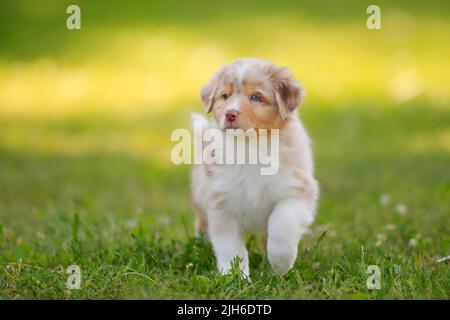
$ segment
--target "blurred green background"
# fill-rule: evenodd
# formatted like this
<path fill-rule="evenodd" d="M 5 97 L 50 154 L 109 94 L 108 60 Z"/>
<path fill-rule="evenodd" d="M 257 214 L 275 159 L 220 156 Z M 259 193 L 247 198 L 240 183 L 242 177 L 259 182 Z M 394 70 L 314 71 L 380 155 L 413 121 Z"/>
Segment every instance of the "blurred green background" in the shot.
<path fill-rule="evenodd" d="M 327 245 L 356 239 L 373 244 L 394 238 L 400 250 L 410 250 L 411 238 L 417 241 L 426 259 L 449 253 L 450 143 L 450 1 L 375 1 L 381 8 L 382 30 L 368 30 L 366 8 L 372 1 L 26 1 L 0 1 L 0 231 L 0 235 L 12 243 L 3 247 L 3 262 L 39 256 L 39 249 L 46 253 L 36 261 L 49 263 L 47 257 L 70 245 L 70 225 L 74 212 L 78 213 L 83 223 L 80 239 L 113 238 L 116 231 L 133 229 L 175 238 L 193 234 L 193 214 L 189 192 L 189 167 L 172 165 L 170 133 L 176 128 L 189 127 L 189 111 L 202 111 L 199 90 L 212 74 L 225 63 L 240 57 L 256 56 L 290 67 L 306 88 L 307 97 L 300 109 L 301 117 L 312 138 L 322 194 L 316 228 L 331 230 L 336 238 Z M 70 3 L 81 7 L 81 30 L 67 30 L 66 9 Z"/>

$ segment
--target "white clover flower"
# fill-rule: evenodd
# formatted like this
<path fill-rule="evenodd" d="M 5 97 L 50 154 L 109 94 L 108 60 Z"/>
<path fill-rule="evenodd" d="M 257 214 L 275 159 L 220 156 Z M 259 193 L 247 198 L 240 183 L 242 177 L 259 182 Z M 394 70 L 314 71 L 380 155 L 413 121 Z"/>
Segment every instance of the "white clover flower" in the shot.
<path fill-rule="evenodd" d="M 390 205 L 389 204 L 391 200 L 390 196 L 386 194 L 384 194 L 380 196 L 380 203 L 384 206 Z"/>
<path fill-rule="evenodd" d="M 405 204 L 401 203 L 400 203 L 396 205 L 395 209 L 397 213 L 401 215 L 405 215 L 407 211 L 407 206 Z"/>
<path fill-rule="evenodd" d="M 416 247 L 418 243 L 417 239 L 412 238 L 412 239 L 409 240 L 408 245 L 410 247 Z"/>

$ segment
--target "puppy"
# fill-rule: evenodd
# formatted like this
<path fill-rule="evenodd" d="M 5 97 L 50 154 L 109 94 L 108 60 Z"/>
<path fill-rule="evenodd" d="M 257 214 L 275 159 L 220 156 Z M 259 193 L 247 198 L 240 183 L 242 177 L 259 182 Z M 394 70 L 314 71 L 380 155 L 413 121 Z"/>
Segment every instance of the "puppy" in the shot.
<path fill-rule="evenodd" d="M 213 121 L 207 125 L 204 118 L 204 127 L 208 126 L 217 128 L 223 131 L 227 129 L 255 129 L 256 133 L 263 129 L 268 129 L 268 134 L 275 129 L 279 129 L 279 169 L 275 175 L 261 175 L 257 165 L 243 164 L 230 165 L 222 164 L 205 164 L 195 165 L 192 172 L 192 188 L 193 202 L 197 213 L 196 228 L 198 232 L 206 232 L 212 244 L 220 273 L 229 274 L 233 260 L 238 257 L 240 270 L 245 277 L 249 276 L 248 253 L 245 246 L 245 238 L 247 234 L 252 233 L 261 235 L 265 244 L 268 260 L 275 273 L 281 275 L 291 269 L 297 257 L 298 242 L 315 218 L 316 204 L 319 191 L 318 184 L 313 175 L 313 161 L 309 138 L 297 114 L 297 109 L 305 94 L 304 89 L 293 77 L 287 68 L 276 66 L 269 62 L 254 58 L 247 58 L 237 60 L 223 67 L 201 90 L 201 97 L 207 113 L 213 112 Z"/>

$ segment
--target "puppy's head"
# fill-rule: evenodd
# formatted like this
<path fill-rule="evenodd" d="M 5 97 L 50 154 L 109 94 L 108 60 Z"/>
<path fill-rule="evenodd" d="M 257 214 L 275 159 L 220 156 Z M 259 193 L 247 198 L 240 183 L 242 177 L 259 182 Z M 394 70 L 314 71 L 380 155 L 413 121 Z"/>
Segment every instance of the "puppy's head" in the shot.
<path fill-rule="evenodd" d="M 208 113 L 212 111 L 219 127 L 223 129 L 233 128 L 252 129 L 278 129 L 282 127 L 286 119 L 290 117 L 299 105 L 305 94 L 303 89 L 293 77 L 287 68 L 276 66 L 269 62 L 254 58 L 239 59 L 230 64 L 223 67 L 201 90 L 201 98 Z"/>

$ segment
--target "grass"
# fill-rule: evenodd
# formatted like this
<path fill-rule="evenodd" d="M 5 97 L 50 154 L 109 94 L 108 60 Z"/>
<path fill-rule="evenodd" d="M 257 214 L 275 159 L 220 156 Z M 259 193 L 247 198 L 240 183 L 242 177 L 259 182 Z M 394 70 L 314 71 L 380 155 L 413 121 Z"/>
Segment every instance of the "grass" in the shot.
<path fill-rule="evenodd" d="M 326 108 L 305 109 L 302 115 L 314 138 L 317 164 L 317 174 L 323 191 L 317 221 L 300 244 L 298 260 L 293 270 L 283 277 L 273 276 L 258 239 L 249 238 L 251 268 L 253 283 L 247 284 L 236 276 L 220 277 L 216 274 L 214 257 L 210 246 L 204 239 L 194 237 L 192 227 L 193 215 L 189 197 L 187 167 L 162 167 L 145 158 L 108 150 L 91 151 L 76 155 L 27 150 L 20 152 L 2 148 L 0 159 L 2 174 L 0 245 L 0 293 L 3 298 L 273 298 L 297 298 L 442 299 L 447 299 L 450 288 L 448 262 L 436 263 L 436 257 L 448 255 L 450 242 L 448 225 L 450 181 L 448 151 L 440 151 L 440 144 L 427 143 L 424 151 L 410 132 L 433 141 L 439 141 L 439 136 L 446 133 L 450 117 L 448 112 L 435 113 L 419 105 L 400 110 L 372 110 L 368 108 L 333 112 Z M 133 120 L 86 119 L 67 122 L 13 122 L 16 131 L 31 130 L 45 141 L 47 136 L 62 136 L 79 143 L 92 139 L 101 141 L 124 126 L 129 128 L 125 135 L 143 134 L 152 127 L 150 123 L 164 120 L 151 118 L 135 126 L 125 122 Z M 71 264 L 79 264 L 82 274 L 82 289 L 69 291 L 65 286 L 68 275 L 64 270 Z M 366 285 L 366 267 L 374 264 L 381 267 L 382 285 L 381 290 L 367 290 Z M 403 215 L 396 211 L 398 203 L 407 207 Z M 390 202 L 384 205 L 379 202 L 382 195 L 389 196 Z"/>
<path fill-rule="evenodd" d="M 436 258 L 450 255 L 450 113 L 448 92 L 450 47 L 442 41 L 449 30 L 447 2 L 428 3 L 407 1 L 394 4 L 382 3 L 383 31 L 369 32 L 365 27 L 365 2 L 349 1 L 344 5 L 324 1 L 288 2 L 276 6 L 270 1 L 240 2 L 231 7 L 215 1 L 189 5 L 143 2 L 125 7 L 117 2 L 81 2 L 83 22 L 79 33 L 64 30 L 65 3 L 48 1 L 37 8 L 33 2 L 1 2 L 0 22 L 0 299 L 153 299 L 157 298 L 304 299 L 449 299 L 450 277 L 448 261 L 438 263 Z M 199 106 L 198 89 L 223 60 L 255 55 L 289 65 L 306 85 L 308 96 L 300 114 L 313 140 L 317 177 L 322 188 L 317 220 L 299 244 L 299 256 L 293 269 L 281 278 L 272 273 L 258 238 L 248 238 L 252 283 L 245 282 L 236 274 L 218 277 L 211 247 L 203 238 L 193 236 L 193 216 L 189 192 L 189 167 L 170 163 L 171 130 L 188 126 L 189 111 Z M 379 265 L 381 272 L 381 290 L 368 290 L 366 285 L 368 265 Z M 67 290 L 68 266 L 78 264 L 82 274 L 81 290 Z"/>

